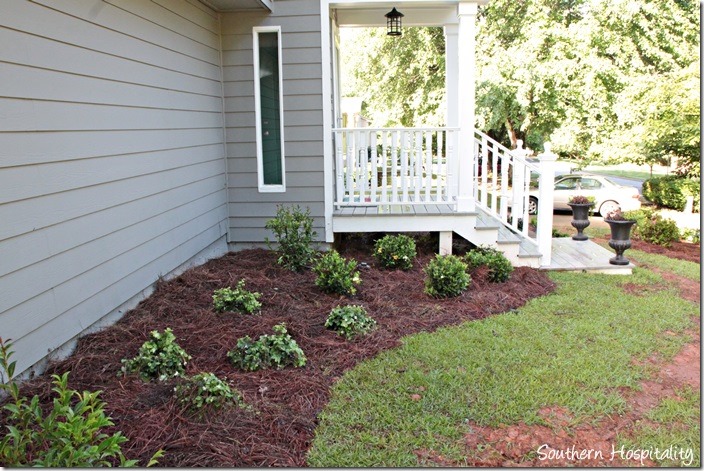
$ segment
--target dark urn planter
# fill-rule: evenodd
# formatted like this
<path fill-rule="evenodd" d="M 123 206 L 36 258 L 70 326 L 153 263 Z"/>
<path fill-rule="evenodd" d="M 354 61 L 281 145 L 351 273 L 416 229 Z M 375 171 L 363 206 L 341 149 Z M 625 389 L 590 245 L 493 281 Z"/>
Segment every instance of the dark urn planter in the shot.
<path fill-rule="evenodd" d="M 583 234 L 583 230 L 590 225 L 589 216 L 589 211 L 594 205 L 594 203 L 566 203 L 571 207 L 573 214 L 573 218 L 571 222 L 572 226 L 578 230 L 577 234 L 572 236 L 572 240 L 583 241 L 588 240 L 588 235 Z"/>
<path fill-rule="evenodd" d="M 608 243 L 610 247 L 614 249 L 616 253 L 616 256 L 610 259 L 608 263 L 615 265 L 627 265 L 631 262 L 627 258 L 623 256 L 624 251 L 631 247 L 630 233 L 632 226 L 637 222 L 632 220 L 606 220 L 611 229 L 611 238 Z"/>

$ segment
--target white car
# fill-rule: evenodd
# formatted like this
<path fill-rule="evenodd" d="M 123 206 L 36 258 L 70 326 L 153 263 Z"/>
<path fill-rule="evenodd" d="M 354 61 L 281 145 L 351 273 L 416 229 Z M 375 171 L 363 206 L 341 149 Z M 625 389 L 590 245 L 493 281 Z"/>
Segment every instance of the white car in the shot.
<path fill-rule="evenodd" d="M 619 208 L 623 211 L 637 210 L 641 207 L 639 191 L 634 187 L 618 185 L 605 176 L 586 174 L 575 174 L 573 175 L 565 175 L 556 179 L 555 184 L 553 201 L 554 209 L 565 210 L 571 209 L 567 204 L 571 197 L 578 195 L 594 198 L 595 202 L 594 210 L 603 216 Z M 536 214 L 538 206 L 538 191 L 531 191 L 529 198 L 529 214 Z"/>

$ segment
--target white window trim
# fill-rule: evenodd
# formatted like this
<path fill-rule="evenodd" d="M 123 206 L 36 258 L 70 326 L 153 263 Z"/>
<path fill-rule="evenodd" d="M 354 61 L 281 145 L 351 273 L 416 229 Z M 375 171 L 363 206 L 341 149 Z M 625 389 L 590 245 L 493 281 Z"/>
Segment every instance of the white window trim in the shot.
<path fill-rule="evenodd" d="M 281 26 L 260 26 L 258 27 L 253 27 L 253 57 L 254 79 L 255 111 L 256 139 L 258 184 L 259 192 L 263 193 L 286 192 L 286 187 L 285 153 L 284 140 L 283 79 L 282 56 L 282 41 Z M 259 65 L 259 33 L 277 32 L 278 48 L 279 86 L 281 155 L 282 184 L 278 185 L 264 184 L 262 131 L 261 124 L 261 111 Z"/>

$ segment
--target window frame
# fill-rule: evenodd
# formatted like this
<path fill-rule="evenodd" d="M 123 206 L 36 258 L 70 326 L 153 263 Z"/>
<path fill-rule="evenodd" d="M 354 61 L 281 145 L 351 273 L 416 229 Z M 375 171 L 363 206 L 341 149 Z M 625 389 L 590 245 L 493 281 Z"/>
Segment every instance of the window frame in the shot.
<path fill-rule="evenodd" d="M 258 185 L 258 192 L 265 193 L 286 192 L 286 184 L 285 156 L 284 137 L 284 122 L 282 56 L 282 41 L 281 26 L 257 26 L 252 28 L 253 42 L 253 54 L 255 113 L 256 142 Z M 279 81 L 279 119 L 280 133 L 281 184 L 264 184 L 264 175 L 262 123 L 260 73 L 259 33 L 277 33 L 278 62 Z"/>

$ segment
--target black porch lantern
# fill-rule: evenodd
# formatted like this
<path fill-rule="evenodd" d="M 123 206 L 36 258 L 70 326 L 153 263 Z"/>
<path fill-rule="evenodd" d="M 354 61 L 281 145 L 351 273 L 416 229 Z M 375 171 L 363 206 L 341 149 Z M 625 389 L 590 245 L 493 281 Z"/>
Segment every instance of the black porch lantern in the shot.
<path fill-rule="evenodd" d="M 390 12 L 385 15 L 387 19 L 387 36 L 401 36 L 402 34 L 401 27 L 402 29 L 402 22 L 401 18 L 405 16 L 396 10 L 395 6 Z"/>

